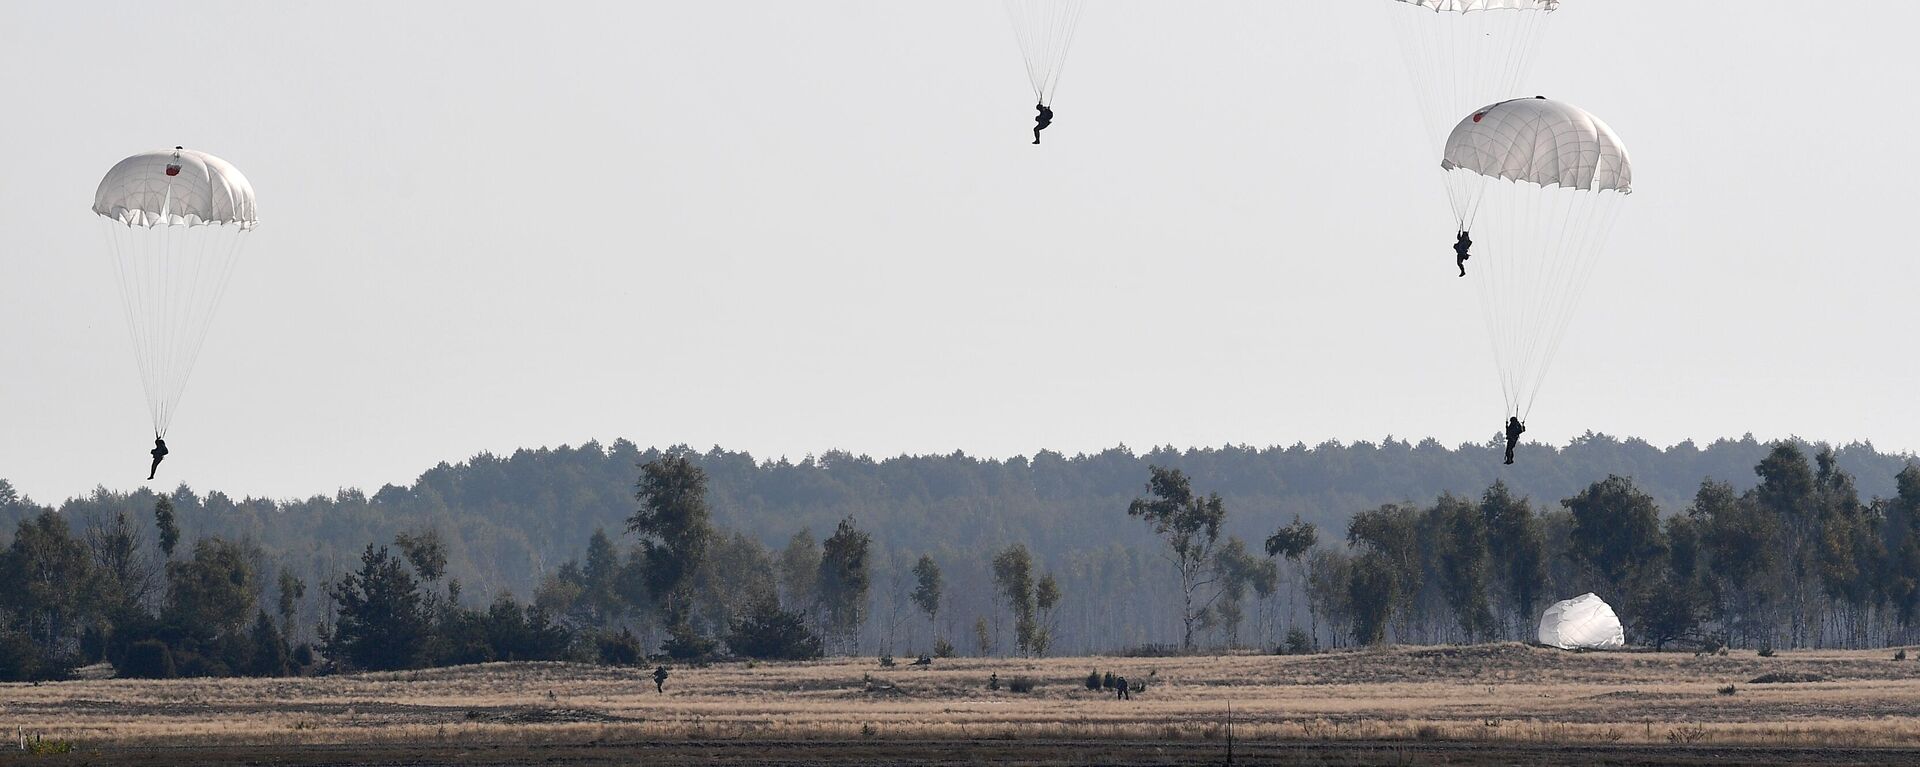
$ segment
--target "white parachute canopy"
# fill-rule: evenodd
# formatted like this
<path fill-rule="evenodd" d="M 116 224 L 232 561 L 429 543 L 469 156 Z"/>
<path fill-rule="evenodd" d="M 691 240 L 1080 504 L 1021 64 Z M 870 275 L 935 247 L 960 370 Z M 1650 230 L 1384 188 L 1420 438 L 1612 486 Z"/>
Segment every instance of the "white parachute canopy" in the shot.
<path fill-rule="evenodd" d="M 98 186 L 92 211 L 101 217 L 156 436 L 164 437 L 237 259 L 244 237 L 257 223 L 253 188 L 236 167 L 218 157 L 178 147 L 131 156 L 114 165 Z"/>
<path fill-rule="evenodd" d="M 1037 103 L 1050 105 L 1085 4 L 1084 0 L 1005 0 L 1005 6 L 1024 60 Z"/>
<path fill-rule="evenodd" d="M 1469 278 L 1476 284 L 1509 416 L 1527 418 L 1618 214 L 1618 203 L 1632 192 L 1632 167 L 1625 145 L 1604 122 L 1575 106 L 1543 98 L 1508 100 L 1484 107 L 1461 119 L 1445 142 L 1442 163 L 1459 229 L 1470 232 L 1473 243 Z"/>
<path fill-rule="evenodd" d="M 1541 644 L 1562 649 L 1616 649 L 1624 646 L 1625 642 L 1622 625 L 1611 607 L 1595 594 L 1587 593 L 1575 598 L 1556 602 L 1545 611 L 1538 630 L 1538 639 Z"/>
<path fill-rule="evenodd" d="M 1399 50 L 1404 60 L 1429 142 L 1437 140 L 1459 115 L 1472 108 L 1522 94 L 1552 13 L 1559 8 L 1559 0 L 1373 0 L 1390 17 Z M 1428 151 L 1439 148 L 1430 142 Z"/>

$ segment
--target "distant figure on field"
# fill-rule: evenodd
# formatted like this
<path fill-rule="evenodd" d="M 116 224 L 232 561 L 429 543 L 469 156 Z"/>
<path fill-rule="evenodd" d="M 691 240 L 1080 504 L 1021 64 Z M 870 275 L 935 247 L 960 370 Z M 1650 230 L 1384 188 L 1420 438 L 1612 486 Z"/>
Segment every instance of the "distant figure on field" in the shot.
<path fill-rule="evenodd" d="M 1511 416 L 1505 427 L 1506 441 L 1505 464 L 1511 466 L 1514 462 L 1514 452 L 1520 437 L 1526 430 L 1525 425 L 1515 416 Z"/>
<path fill-rule="evenodd" d="M 1117 693 L 1117 700 L 1130 700 L 1130 687 L 1128 682 L 1124 676 L 1118 676 L 1115 680 L 1115 685 Z"/>
<path fill-rule="evenodd" d="M 1049 127 L 1054 114 L 1050 107 L 1046 106 L 1045 104 L 1037 103 L 1036 108 L 1039 114 L 1036 118 L 1036 125 L 1033 130 L 1034 138 L 1033 144 L 1040 144 L 1040 131 Z"/>
<path fill-rule="evenodd" d="M 652 675 L 658 693 L 664 693 L 664 684 L 670 676 L 668 669 L 664 665 L 657 666 Z"/>
<path fill-rule="evenodd" d="M 989 691 L 997 691 L 1001 688 L 998 679 L 997 672 L 992 674 L 991 674 L 988 686 Z"/>
<path fill-rule="evenodd" d="M 163 439 L 156 437 L 155 442 L 155 447 L 149 451 L 152 458 L 148 480 L 150 481 L 154 479 L 157 473 L 157 468 L 165 457 L 168 455 L 169 451 Z"/>
<path fill-rule="evenodd" d="M 1466 277 L 1464 264 L 1471 256 L 1469 252 L 1473 243 L 1467 231 L 1463 230 L 1458 232 L 1456 241 L 1453 247 L 1456 253 L 1456 264 L 1459 269 L 1459 277 Z"/>

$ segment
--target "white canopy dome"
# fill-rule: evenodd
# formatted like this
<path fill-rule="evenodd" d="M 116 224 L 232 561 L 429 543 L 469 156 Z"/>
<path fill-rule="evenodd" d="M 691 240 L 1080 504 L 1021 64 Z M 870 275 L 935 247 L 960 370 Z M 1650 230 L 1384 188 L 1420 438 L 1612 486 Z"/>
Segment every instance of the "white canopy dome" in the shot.
<path fill-rule="evenodd" d="M 1625 645 L 1622 625 L 1611 607 L 1595 594 L 1588 593 L 1575 598 L 1556 602 L 1545 611 L 1538 630 L 1538 639 L 1541 644 L 1564 649 L 1616 649 Z"/>
<path fill-rule="evenodd" d="M 1456 126 L 1446 142 L 1442 167 L 1448 170 L 1464 169 L 1487 177 L 1597 192 L 1604 191 L 1631 193 L 1631 164 L 1626 148 L 1612 129 L 1596 117 L 1572 105 L 1543 98 L 1525 98 L 1496 103 L 1474 112 Z"/>
<path fill-rule="evenodd" d="M 1487 10 L 1530 10 L 1553 11 L 1559 6 L 1561 0 L 1396 0 L 1418 7 L 1429 8 L 1437 12 L 1465 12 Z"/>
<path fill-rule="evenodd" d="M 197 226 L 235 224 L 241 229 L 251 229 L 257 223 L 253 188 L 239 170 L 223 159 L 201 152 L 176 148 L 133 155 L 117 163 L 100 182 L 92 210 L 99 215 L 132 227 L 167 225 Z"/>

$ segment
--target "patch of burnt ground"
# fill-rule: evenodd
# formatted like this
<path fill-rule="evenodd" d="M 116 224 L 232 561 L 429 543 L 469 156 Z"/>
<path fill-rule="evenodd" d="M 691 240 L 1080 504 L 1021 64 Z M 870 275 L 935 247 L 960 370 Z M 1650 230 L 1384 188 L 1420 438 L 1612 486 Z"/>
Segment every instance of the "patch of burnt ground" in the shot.
<path fill-rule="evenodd" d="M 1776 672 L 1762 675 L 1749 680 L 1748 684 L 1816 683 L 1828 681 L 1827 677 L 1819 674 L 1800 672 Z"/>
<path fill-rule="evenodd" d="M 505 724 L 549 724 L 633 722 L 642 720 L 585 709 L 553 708 L 510 708 L 506 709 L 469 709 L 465 715 L 466 721 Z"/>

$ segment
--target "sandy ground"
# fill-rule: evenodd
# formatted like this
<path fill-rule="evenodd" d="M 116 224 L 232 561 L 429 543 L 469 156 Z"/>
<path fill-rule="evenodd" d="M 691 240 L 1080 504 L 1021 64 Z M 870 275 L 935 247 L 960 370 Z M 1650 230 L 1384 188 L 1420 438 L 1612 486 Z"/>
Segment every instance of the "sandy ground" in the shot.
<path fill-rule="evenodd" d="M 661 695 L 643 671 L 564 664 L 499 664 L 425 671 L 278 680 L 86 680 L 38 685 L 0 685 L 0 741 L 25 735 L 74 747 L 67 755 L 31 755 L 0 749 L 0 764 L 567 765 L 660 764 L 1224 764 L 1227 712 L 1232 707 L 1236 764 L 1920 764 L 1920 661 L 1892 661 L 1892 651 L 1753 653 L 1701 657 L 1680 653 L 1571 653 L 1507 644 L 1458 648 L 1412 648 L 1289 657 L 942 659 L 932 667 L 881 667 L 872 659 L 678 668 Z M 1093 669 L 1148 681 L 1148 689 L 1129 702 L 1084 687 Z M 1022 676 L 1036 683 L 1031 693 L 1012 693 L 1008 685 Z"/>

